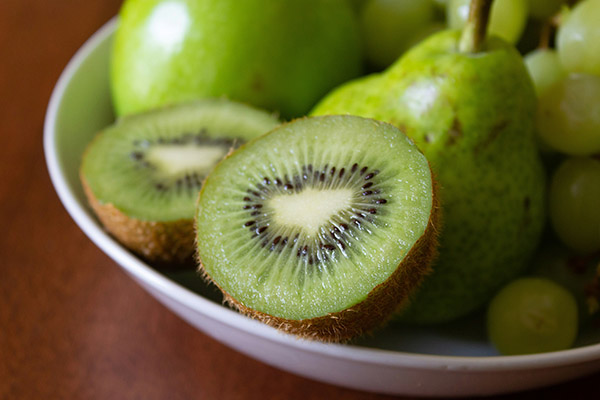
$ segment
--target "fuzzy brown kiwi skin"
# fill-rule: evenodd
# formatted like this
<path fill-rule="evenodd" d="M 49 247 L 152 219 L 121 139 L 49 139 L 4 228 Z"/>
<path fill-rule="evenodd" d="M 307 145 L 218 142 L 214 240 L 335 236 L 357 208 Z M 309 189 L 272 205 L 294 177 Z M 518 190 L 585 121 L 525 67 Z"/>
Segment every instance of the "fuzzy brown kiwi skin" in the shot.
<path fill-rule="evenodd" d="M 159 267 L 170 268 L 193 268 L 195 247 L 193 219 L 182 219 L 174 221 L 164 222 L 144 221 L 127 216 L 111 203 L 101 203 L 94 195 L 84 176 L 80 173 L 80 178 L 88 201 L 94 212 L 107 231 L 126 247 L 147 261 Z"/>
<path fill-rule="evenodd" d="M 347 309 L 311 319 L 293 320 L 270 315 L 247 307 L 238 301 L 223 289 L 209 276 L 204 267 L 198 253 L 196 253 L 199 274 L 209 283 L 213 284 L 223 293 L 223 302 L 242 313 L 284 332 L 296 335 L 301 338 L 326 342 L 343 343 L 359 337 L 385 325 L 396 311 L 408 302 L 422 281 L 431 271 L 431 266 L 438 253 L 438 239 L 441 222 L 441 210 L 438 198 L 438 186 L 432 172 L 432 207 L 428 224 L 424 232 L 388 279 L 375 287 L 363 301 Z"/>

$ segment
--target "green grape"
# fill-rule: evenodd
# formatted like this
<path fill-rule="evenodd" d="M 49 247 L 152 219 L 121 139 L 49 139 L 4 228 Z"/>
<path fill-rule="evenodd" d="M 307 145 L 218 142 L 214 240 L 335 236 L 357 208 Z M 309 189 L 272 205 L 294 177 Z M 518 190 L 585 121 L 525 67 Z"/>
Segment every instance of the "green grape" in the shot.
<path fill-rule="evenodd" d="M 549 18 L 557 13 L 565 2 L 565 0 L 528 0 L 529 12 L 532 17 L 537 19 L 544 20 Z"/>
<path fill-rule="evenodd" d="M 525 64 L 532 78 L 536 92 L 538 96 L 554 84 L 560 81 L 565 75 L 565 73 L 555 50 L 551 49 L 537 49 L 527 54 L 524 58 Z"/>
<path fill-rule="evenodd" d="M 552 148 L 560 152 L 571 155 L 588 155 L 600 152 L 600 76 L 585 74 L 570 74 L 547 89 L 540 95 L 536 119 L 536 128 L 543 142 Z"/>
<path fill-rule="evenodd" d="M 434 19 L 434 4 L 429 0 L 424 1 L 404 0 L 369 0 L 361 10 L 361 23 L 364 35 L 367 61 L 376 68 L 382 69 L 393 63 L 409 46 L 414 35 L 425 25 L 433 23 Z"/>
<path fill-rule="evenodd" d="M 576 339 L 578 328 L 578 311 L 576 301 L 570 292 L 551 280 L 537 277 L 518 278 L 507 285 L 497 293 L 490 303 L 487 312 L 487 327 L 490 340 L 501 354 L 508 355 L 529 354 L 562 350 L 570 348 Z"/>
<path fill-rule="evenodd" d="M 495 0 L 492 5 L 488 33 L 498 36 L 512 43 L 516 43 L 520 37 L 526 24 L 528 12 L 527 7 L 527 2 L 523 0 Z M 455 29 L 460 29 L 465 25 L 469 12 L 469 8 L 470 0 L 449 0 L 447 4 L 447 21 L 450 28 Z"/>
<path fill-rule="evenodd" d="M 549 210 L 551 223 L 558 236 L 566 246 L 580 253 L 588 254 L 600 250 L 600 160 L 589 157 L 579 157 L 575 158 L 569 158 L 562 162 L 551 178 L 549 196 Z"/>
<path fill-rule="evenodd" d="M 560 26 L 557 32 L 556 41 L 557 51 L 565 69 L 570 72 L 577 72 L 600 75 L 600 0 L 586 0 L 579 3 L 575 6 Z"/>

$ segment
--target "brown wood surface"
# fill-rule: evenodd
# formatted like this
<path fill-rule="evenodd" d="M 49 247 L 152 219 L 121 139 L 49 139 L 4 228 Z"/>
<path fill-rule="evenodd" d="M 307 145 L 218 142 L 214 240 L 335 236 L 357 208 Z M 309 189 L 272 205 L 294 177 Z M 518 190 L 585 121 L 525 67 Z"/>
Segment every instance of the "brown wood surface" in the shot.
<path fill-rule="evenodd" d="M 381 399 L 390 397 L 349 390 L 308 380 L 273 368 L 235 352 L 191 327 L 167 310 L 138 286 L 113 262 L 87 239 L 70 218 L 60 203 L 49 180 L 42 149 L 43 118 L 52 88 L 65 64 L 84 40 L 117 12 L 121 0 L 0 0 L 0 222 L 2 230 L 0 237 L 0 399 L 332 399 Z M 531 398 L 539 396 L 548 399 L 580 398 L 589 393 L 597 393 L 599 374 L 576 381 L 532 392 L 511 395 L 505 398 Z"/>

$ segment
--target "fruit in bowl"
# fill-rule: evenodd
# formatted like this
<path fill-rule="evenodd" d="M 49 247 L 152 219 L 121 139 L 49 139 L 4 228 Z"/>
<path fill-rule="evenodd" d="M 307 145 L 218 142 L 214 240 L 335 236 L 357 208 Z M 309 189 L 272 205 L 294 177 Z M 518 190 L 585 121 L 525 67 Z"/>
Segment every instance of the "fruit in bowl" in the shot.
<path fill-rule="evenodd" d="M 80 156 L 94 133 L 114 123 L 108 91 L 108 65 L 113 24 L 110 24 L 91 39 L 72 61 L 61 78 L 49 107 L 45 138 L 49 167 L 58 192 L 70 214 L 95 243 L 164 304 L 201 331 L 241 352 L 274 366 L 314 379 L 353 388 L 391 394 L 430 396 L 472 396 L 496 394 L 534 388 L 584 375 L 600 368 L 600 331 L 594 323 L 582 329 L 574 345 L 575 349 L 525 357 L 501 357 L 489 344 L 482 329 L 482 319 L 478 313 L 467 319 L 428 328 L 388 325 L 385 329 L 358 339 L 350 345 L 338 346 L 297 339 L 293 336 L 279 334 L 272 329 L 222 306 L 220 297 L 192 271 L 168 271 L 146 263 L 129 253 L 103 232 L 86 205 L 81 185 L 77 181 Z"/>
<path fill-rule="evenodd" d="M 462 31 L 445 31 L 418 44 L 382 74 L 362 77 L 358 82 L 349 82 L 322 100 L 311 114 L 357 114 L 394 123 L 398 129 L 389 135 L 402 137 L 407 133 L 429 160 L 441 183 L 440 198 L 445 220 L 441 238 L 440 256 L 418 290 L 416 284 L 423 274 L 412 280 L 404 294 L 394 299 L 403 323 L 436 324 L 451 321 L 482 308 L 500 287 L 526 272 L 541 235 L 545 217 L 545 175 L 533 134 L 536 96 L 521 55 L 509 44 L 501 39 L 486 36 L 486 20 L 492 10 L 490 0 L 474 0 L 470 19 Z M 128 0 L 124 5 L 113 51 L 111 80 L 113 100 L 119 113 L 122 98 L 119 90 L 130 91 L 135 78 L 120 79 L 123 58 L 130 55 L 122 43 L 141 48 L 141 53 L 127 61 L 134 64 L 147 46 L 154 48 L 146 56 L 170 40 L 190 44 L 174 64 L 166 64 L 159 78 L 154 75 L 134 74 L 142 87 L 153 93 L 152 85 L 165 83 L 172 78 L 183 79 L 183 84 L 169 85 L 169 102 L 215 95 L 185 92 L 199 78 L 204 84 L 219 86 L 223 83 L 220 75 L 202 74 L 186 77 L 184 71 L 196 68 L 194 64 L 199 54 L 226 64 L 227 68 L 241 68 L 254 65 L 250 60 L 259 51 L 239 58 L 238 44 L 230 48 L 224 44 L 241 40 L 240 25 L 233 28 L 220 26 L 224 46 L 218 53 L 205 52 L 206 42 L 194 43 L 198 31 L 206 28 L 208 21 L 191 18 L 197 14 L 183 12 L 181 7 L 210 7 L 212 13 L 202 13 L 202 19 L 211 15 L 234 21 L 248 17 L 226 1 L 215 5 L 206 0 L 170 2 L 156 2 L 148 9 L 133 0 Z M 264 217 L 264 225 L 256 226 L 257 220 L 248 218 L 242 225 L 258 237 L 275 229 L 271 218 L 283 210 L 309 209 L 294 199 L 293 190 L 305 172 L 297 168 L 319 165 L 323 176 L 333 167 L 323 160 L 310 161 L 317 149 L 308 141 L 299 149 L 288 149 L 290 159 L 296 154 L 305 154 L 303 163 L 277 171 L 274 161 L 260 179 L 273 181 L 275 175 L 288 176 L 280 181 L 293 206 L 275 207 L 258 186 L 243 198 L 255 199 L 236 211 Z M 229 294 L 231 278 L 214 279 L 212 273 L 234 258 L 228 254 L 224 262 L 215 257 L 201 271 L 224 290 L 225 297 L 240 310 L 279 327 L 295 327 L 290 321 L 319 318 L 324 315 L 284 313 L 272 319 L 270 303 L 246 299 L 244 290 Z M 142 155 L 137 147 L 126 152 L 134 165 L 142 166 L 157 154 L 170 154 L 159 163 L 171 171 L 183 165 L 185 176 L 199 176 L 195 166 L 185 161 L 195 157 L 204 158 L 206 151 L 191 155 L 186 150 L 190 136 L 184 132 L 185 140 L 167 141 L 168 152 L 162 150 Z M 309 264 L 326 264 L 328 252 L 335 251 L 344 228 L 334 224 L 338 231 L 330 227 L 330 238 L 320 238 L 320 244 L 296 248 L 296 255 Z M 321 331 L 306 334 L 300 329 L 287 329 L 295 333 L 325 340 L 345 340 L 368 331 L 387 317 L 383 316 L 357 330 L 343 331 L 344 324 L 326 328 L 341 334 L 329 336 Z M 278 87 L 295 100 L 305 98 L 302 93 L 286 85 L 291 81 L 313 84 L 313 73 L 306 79 L 294 79 L 293 75 L 278 78 Z M 226 232 L 214 232 L 209 236 L 198 236 L 199 249 L 206 243 L 218 248 Z M 323 201 L 325 210 L 337 210 L 337 196 L 318 196 L 304 199 L 308 203 Z M 289 38 L 282 34 L 280 39 L 297 53 L 304 38 L 292 33 Z M 227 187 L 234 175 L 215 178 L 208 167 L 201 176 L 208 174 L 207 182 Z M 346 127 L 347 141 L 354 144 L 357 154 L 361 153 L 360 134 Z M 285 29 L 299 25 L 311 26 L 312 15 L 298 13 L 293 17 L 305 22 L 285 24 Z M 352 212 L 370 222 L 379 211 L 373 207 Z M 126 131 L 134 126 L 126 121 L 137 120 L 138 115 L 121 117 L 114 125 Z M 216 222 L 202 212 L 195 216 L 209 232 Z M 346 14 L 349 5 L 340 1 L 338 9 L 352 21 L 361 8 Z M 282 104 L 270 106 L 253 96 L 246 99 L 256 107 L 280 108 Z M 348 26 L 331 24 L 324 31 L 314 30 L 321 38 L 330 28 L 338 34 Z M 290 137 L 276 146 L 281 154 L 297 139 Z M 275 62 L 266 75 L 276 75 L 288 70 Z M 269 238 L 269 249 L 274 250 L 287 236 Z M 322 51 L 332 45 L 320 42 L 302 45 Z M 341 148 L 347 143 L 332 127 L 332 136 Z M 343 314 L 347 305 L 336 304 L 329 312 Z M 197 178 L 191 192 L 195 195 L 203 183 Z M 312 139 L 331 147 L 323 134 Z M 227 153 L 222 145 L 212 165 Z M 291 301 L 282 289 L 278 293 L 281 302 Z M 343 293 L 359 300 L 365 293 L 355 296 L 350 288 Z M 429 271 L 429 255 L 422 264 L 422 271 Z M 242 114 L 232 113 L 224 119 L 242 119 Z M 263 275 L 272 283 L 274 274 L 261 270 Z M 255 40 L 264 47 L 265 31 Z M 200 210 L 213 210 L 201 201 L 197 204 Z M 385 150 L 374 143 L 368 143 L 383 155 Z M 270 130 L 265 127 L 252 135 L 260 136 Z M 268 160 L 268 150 L 256 158 Z M 256 288 L 259 297 L 272 297 Z M 235 159 L 241 151 L 236 149 L 230 157 Z M 361 187 L 365 193 L 373 192 L 371 187 Z M 321 65 L 328 65 L 323 58 L 316 57 Z M 177 186 L 180 179 L 174 177 L 171 183 Z M 230 188 L 232 197 L 240 188 Z M 326 225 L 331 221 L 324 217 L 320 221 Z M 325 310 L 322 306 L 315 303 L 314 309 Z M 141 38 L 149 42 L 135 44 Z M 161 180 L 155 188 L 165 186 Z M 551 79 L 562 79 L 561 73 Z M 550 88 L 555 83 L 545 80 Z M 366 134 L 361 139 L 371 142 Z M 205 249 L 198 254 L 211 254 Z M 177 246 L 167 244 L 173 251 Z"/>
<path fill-rule="evenodd" d="M 226 97 L 280 113 L 285 118 L 302 116 L 331 88 L 360 74 L 362 70 L 361 43 L 356 15 L 346 0 L 308 0 L 302 1 L 238 0 L 126 0 L 121 9 L 111 59 L 111 86 L 115 108 L 119 116 L 201 97 Z"/>

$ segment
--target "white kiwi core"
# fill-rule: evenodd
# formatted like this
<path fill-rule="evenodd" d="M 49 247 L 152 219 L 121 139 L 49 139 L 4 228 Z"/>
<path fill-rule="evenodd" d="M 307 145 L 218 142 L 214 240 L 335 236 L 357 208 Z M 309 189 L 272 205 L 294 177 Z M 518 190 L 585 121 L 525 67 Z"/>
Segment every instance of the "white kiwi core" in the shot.
<path fill-rule="evenodd" d="M 305 190 L 288 195 L 278 195 L 269 200 L 268 204 L 273 210 L 273 217 L 276 223 L 285 226 L 295 227 L 302 230 L 306 235 L 315 236 L 318 234 L 319 228 L 329 222 L 333 216 L 350 206 L 353 194 L 352 189 L 343 189 L 317 190 L 310 187 Z"/>
<path fill-rule="evenodd" d="M 207 170 L 213 167 L 218 161 L 224 157 L 227 151 L 222 145 L 205 145 L 201 147 L 191 144 L 183 146 L 174 144 L 172 145 L 161 145 L 150 148 L 146 156 L 147 161 L 158 167 L 162 171 L 169 175 L 173 175 L 192 170 Z"/>

